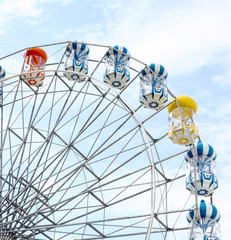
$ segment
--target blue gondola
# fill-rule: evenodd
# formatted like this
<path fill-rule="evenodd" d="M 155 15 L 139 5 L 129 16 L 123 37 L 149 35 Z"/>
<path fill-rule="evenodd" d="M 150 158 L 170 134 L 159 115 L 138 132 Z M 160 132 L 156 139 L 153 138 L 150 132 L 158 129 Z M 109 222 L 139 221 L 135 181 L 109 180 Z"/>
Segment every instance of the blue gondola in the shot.
<path fill-rule="evenodd" d="M 168 99 L 168 94 L 165 86 L 166 84 L 167 72 L 165 68 L 161 65 L 152 63 L 150 66 L 146 66 L 141 72 L 139 76 L 141 81 L 140 82 L 140 103 L 145 107 L 151 109 L 159 110 L 160 108 L 164 106 Z"/>
<path fill-rule="evenodd" d="M 194 218 L 195 218 L 193 232 L 191 240 L 220 240 L 220 227 L 218 222 L 220 219 L 220 214 L 216 207 L 213 205 L 209 203 L 207 203 L 203 200 L 202 199 L 199 205 L 197 210 L 196 208 L 195 210 L 195 204 L 192 208 L 187 214 L 187 219 L 189 223 L 192 223 Z"/>
<path fill-rule="evenodd" d="M 198 141 L 195 147 L 191 149 L 186 153 L 185 157 L 186 163 L 187 161 L 186 168 L 187 175 L 186 182 L 186 188 L 193 194 L 195 194 L 197 188 L 197 194 L 201 196 L 205 196 L 206 197 L 211 195 L 218 187 L 218 180 L 215 174 L 215 165 L 216 153 L 212 146 L 209 145 L 200 141 Z M 194 167 L 196 164 L 196 175 L 197 179 L 195 182 L 194 175 Z"/>
<path fill-rule="evenodd" d="M 122 46 L 117 46 L 117 45 L 113 47 L 115 48 L 110 48 L 106 53 L 104 58 L 106 66 L 106 70 L 104 76 L 104 82 L 108 84 L 110 86 L 117 89 L 123 89 L 127 84 L 130 79 L 129 65 L 130 55 L 129 51 L 124 47 Z"/>
<path fill-rule="evenodd" d="M 84 43 L 75 41 L 68 44 L 65 53 L 66 57 L 65 68 L 66 72 L 63 74 L 70 80 L 81 82 L 87 79 L 85 74 L 88 74 L 88 66 L 89 50 L 88 46 Z"/>
<path fill-rule="evenodd" d="M 1 65 L 0 68 L 0 79 L 3 79 L 5 77 L 6 73 L 3 67 Z"/>

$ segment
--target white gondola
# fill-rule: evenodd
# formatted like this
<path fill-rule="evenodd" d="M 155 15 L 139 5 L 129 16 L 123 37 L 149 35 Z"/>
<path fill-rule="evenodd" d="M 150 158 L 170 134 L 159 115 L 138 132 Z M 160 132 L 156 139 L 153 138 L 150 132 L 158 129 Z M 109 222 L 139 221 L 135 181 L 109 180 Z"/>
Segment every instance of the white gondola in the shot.
<path fill-rule="evenodd" d="M 215 165 L 216 153 L 212 146 L 209 145 L 201 142 L 202 141 L 198 141 L 195 147 L 196 148 L 191 149 L 187 152 L 185 156 L 186 164 L 186 187 L 192 194 L 196 194 L 196 190 L 198 195 L 206 197 L 211 195 L 218 187 L 218 180 L 215 174 Z M 196 176 L 197 180 L 195 182 L 194 173 L 194 166 L 196 166 Z"/>
<path fill-rule="evenodd" d="M 192 223 L 195 217 L 195 221 L 192 234 L 191 240 L 220 240 L 220 227 L 218 222 L 220 219 L 220 214 L 216 207 L 213 205 L 209 203 L 207 203 L 203 200 L 201 200 L 200 204 L 196 210 L 194 205 L 191 210 L 187 213 L 187 219 L 190 224 Z"/>
<path fill-rule="evenodd" d="M 68 71 L 64 73 L 64 76 L 66 76 L 68 80 L 73 80 L 78 82 L 82 82 L 86 80 L 86 75 L 88 72 L 88 66 L 89 50 L 88 46 L 84 43 L 75 41 L 68 44 L 65 53 L 66 57 L 65 66 L 65 70 Z"/>
<path fill-rule="evenodd" d="M 164 106 L 168 99 L 168 94 L 165 86 L 166 86 L 167 71 L 166 70 L 162 65 L 152 63 L 149 67 L 147 66 L 142 70 L 139 76 L 141 81 L 140 82 L 140 103 L 145 107 L 151 109 L 159 110 L 160 108 Z"/>
<path fill-rule="evenodd" d="M 104 60 L 105 60 L 106 70 L 104 76 L 104 82 L 106 83 L 110 86 L 114 88 L 116 88 L 120 90 L 124 88 L 127 84 L 130 79 L 129 65 L 130 55 L 129 51 L 124 47 L 120 46 L 114 46 L 114 48 L 111 48 L 106 52 Z"/>

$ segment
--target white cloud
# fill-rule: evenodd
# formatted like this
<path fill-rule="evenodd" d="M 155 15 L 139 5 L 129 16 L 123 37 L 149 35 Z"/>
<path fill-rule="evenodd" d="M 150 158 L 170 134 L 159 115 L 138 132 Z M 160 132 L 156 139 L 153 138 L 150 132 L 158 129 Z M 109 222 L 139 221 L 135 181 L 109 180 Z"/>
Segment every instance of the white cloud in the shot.
<path fill-rule="evenodd" d="M 105 23 L 104 27 L 104 31 L 101 35 L 106 42 L 123 44 L 128 47 L 132 54 L 139 59 L 149 62 L 155 61 L 160 62 L 167 66 L 172 75 L 181 73 L 191 71 L 199 67 L 207 65 L 210 61 L 214 61 L 214 57 L 218 51 L 226 51 L 231 49 L 231 34 L 228 33 L 230 15 L 229 11 L 230 3 L 227 1 L 222 1 L 222 4 L 215 1 L 187 1 L 187 4 L 181 3 L 180 5 L 170 4 L 166 6 L 162 3 L 157 6 L 153 5 L 150 1 L 138 2 L 135 4 L 131 1 L 127 1 L 122 7 L 117 4 L 113 4 L 109 1 L 102 3 Z"/>
<path fill-rule="evenodd" d="M 210 64 L 218 65 L 216 64 L 227 62 L 231 57 L 231 34 L 229 33 L 230 11 L 231 3 L 227 0 L 222 0 L 223 3 L 212 0 L 194 1 L 190 0 L 176 4 L 172 2 L 167 3 L 163 2 L 157 4 L 149 0 L 143 1 L 122 1 L 102 1 L 96 4 L 92 4 L 93 9 L 92 14 L 95 19 L 94 22 L 87 21 L 82 24 L 72 28 L 61 29 L 53 31 L 56 38 L 60 40 L 73 39 L 73 35 L 86 42 L 113 45 L 124 45 L 131 52 L 132 56 L 146 63 L 157 62 L 166 67 L 171 76 L 177 76 L 192 72 L 197 69 Z M 224 73 L 213 78 L 214 82 L 222 80 L 229 77 L 231 73 L 224 71 Z M 230 82 L 225 84 L 230 85 Z"/>
<path fill-rule="evenodd" d="M 212 80 L 213 80 L 213 82 L 219 86 L 226 87 L 231 87 L 231 71 L 229 67 L 228 69 L 224 69 L 224 73 L 223 71 L 221 74 L 214 76 Z"/>
<path fill-rule="evenodd" d="M 0 28 L 0 34 L 3 34 L 9 30 L 14 26 L 15 26 L 19 19 L 21 20 L 25 20 L 30 24 L 32 25 L 37 24 L 41 22 L 43 18 L 42 15 L 46 10 L 47 12 L 46 4 L 52 4 L 59 3 L 63 5 L 66 5 L 72 2 L 74 0 L 23 0 L 19 1 L 9 0 L 5 0 L 1 2 Z"/>
<path fill-rule="evenodd" d="M 43 12 L 42 8 L 37 6 L 38 1 L 32 0 L 33 1 L 28 0 L 16 1 L 8 0 L 6 0 L 1 3 L 0 28 L 1 30 L 0 34 L 2 34 L 8 30 L 14 25 L 15 25 L 15 21 L 17 21 L 17 19 L 21 19 L 32 18 L 32 19 L 40 17 Z"/>

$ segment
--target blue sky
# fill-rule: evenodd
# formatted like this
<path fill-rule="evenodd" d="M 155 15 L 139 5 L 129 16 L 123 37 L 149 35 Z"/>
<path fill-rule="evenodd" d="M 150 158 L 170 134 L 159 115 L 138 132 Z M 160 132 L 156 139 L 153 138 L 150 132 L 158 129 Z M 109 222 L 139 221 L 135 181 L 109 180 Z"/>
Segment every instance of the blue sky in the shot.
<path fill-rule="evenodd" d="M 24 0 L 18 1 L 0 0 L 1 5 L 0 26 L 0 57 L 24 48 L 43 44 L 73 40 L 82 40 L 86 42 L 113 46 L 118 44 L 126 46 L 134 57 L 148 64 L 152 62 L 159 62 L 168 69 L 168 85 L 175 95 L 183 94 L 193 97 L 198 105 L 198 119 L 200 135 L 203 140 L 213 146 L 218 153 L 217 162 L 218 174 L 220 185 L 214 197 L 214 203 L 222 214 L 221 223 L 223 239 L 229 239 L 229 222 L 231 193 L 229 184 L 231 183 L 231 163 L 230 159 L 231 151 L 230 144 L 231 130 L 230 126 L 231 118 L 231 34 L 230 28 L 231 20 L 231 2 L 227 0 L 216 1 L 212 0 L 178 0 L 174 1 L 166 0 L 161 1 L 155 0 L 144 0 L 140 1 L 134 0 L 103 0 L 99 1 L 89 0 L 82 1 L 76 0 Z"/>

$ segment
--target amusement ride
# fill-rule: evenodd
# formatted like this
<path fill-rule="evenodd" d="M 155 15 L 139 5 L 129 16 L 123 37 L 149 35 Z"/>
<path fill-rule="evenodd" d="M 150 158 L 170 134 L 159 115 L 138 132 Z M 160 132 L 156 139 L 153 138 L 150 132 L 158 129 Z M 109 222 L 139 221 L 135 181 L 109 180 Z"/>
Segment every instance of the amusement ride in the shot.
<path fill-rule="evenodd" d="M 215 169 L 216 152 L 212 146 L 201 140 L 197 120 L 197 103 L 191 97 L 183 95 L 177 96 L 167 87 L 168 73 L 165 67 L 157 63 L 146 64 L 132 56 L 126 47 L 116 45 L 114 47 L 77 41 L 70 41 L 26 48 L 0 58 L 0 104 L 1 108 L 0 167 L 0 239 L 52 239 L 75 239 L 82 240 L 105 239 L 148 240 L 157 239 L 221 240 L 219 223 L 220 213 L 213 203 L 213 195 L 218 186 L 218 180 Z"/>

